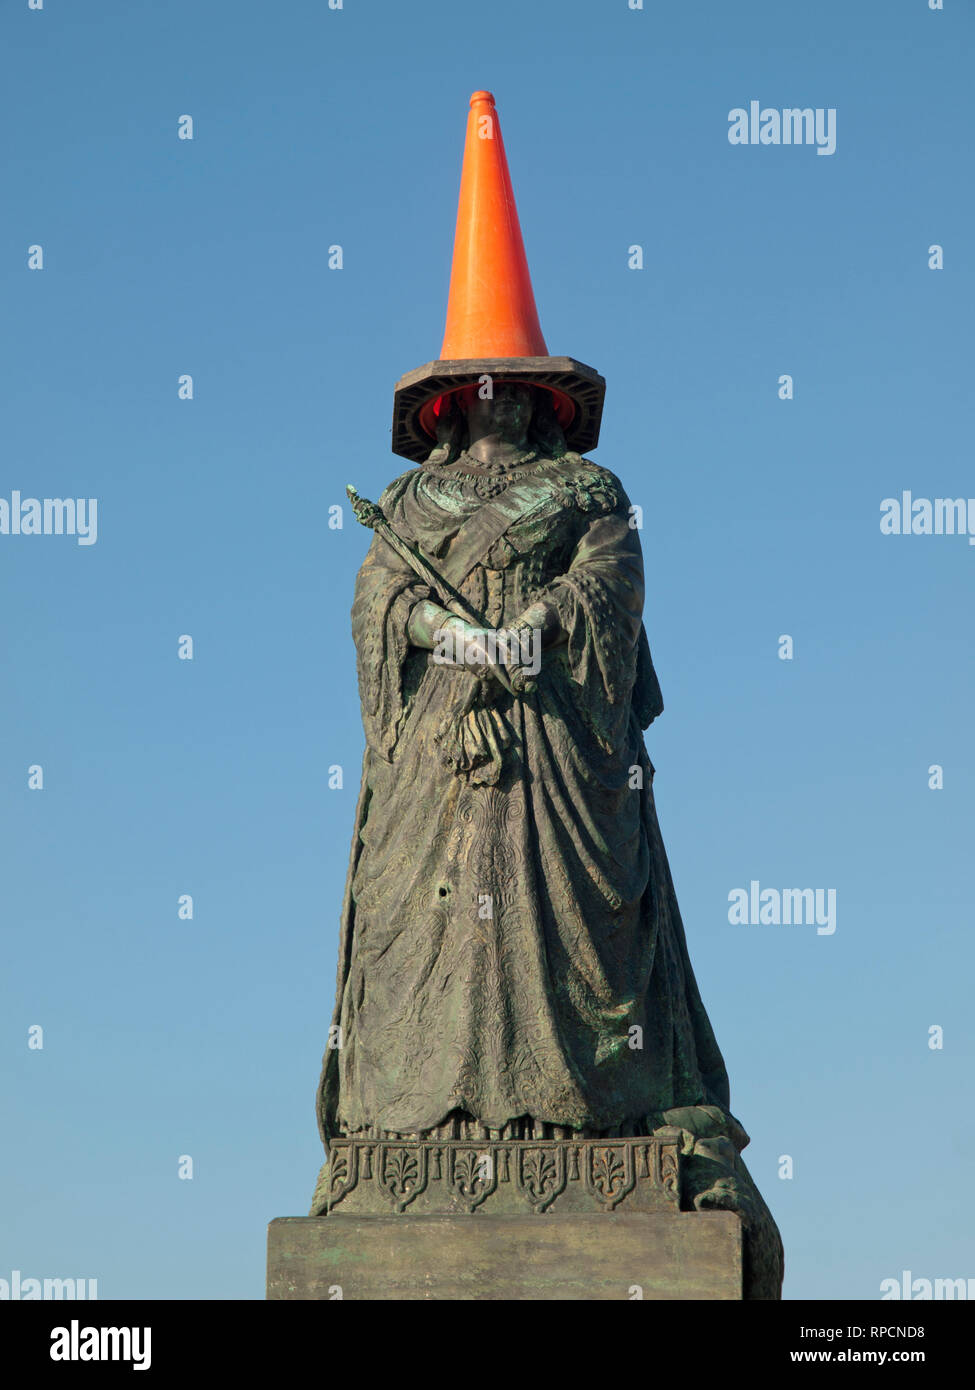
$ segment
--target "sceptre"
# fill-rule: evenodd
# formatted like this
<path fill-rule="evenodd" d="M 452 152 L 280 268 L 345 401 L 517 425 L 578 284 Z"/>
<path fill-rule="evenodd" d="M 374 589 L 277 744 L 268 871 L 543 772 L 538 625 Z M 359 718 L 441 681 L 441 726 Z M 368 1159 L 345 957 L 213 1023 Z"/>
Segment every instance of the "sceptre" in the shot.
<path fill-rule="evenodd" d="M 438 572 L 420 549 L 400 537 L 390 523 L 379 505 L 359 495 L 354 485 L 348 484 L 346 491 L 356 519 L 364 526 L 375 531 L 400 557 L 406 561 L 418 576 L 435 591 L 446 609 L 477 629 L 482 626 L 477 616 L 445 578 Z M 488 663 L 488 668 L 509 693 L 515 694 L 506 672 L 498 664 Z"/>

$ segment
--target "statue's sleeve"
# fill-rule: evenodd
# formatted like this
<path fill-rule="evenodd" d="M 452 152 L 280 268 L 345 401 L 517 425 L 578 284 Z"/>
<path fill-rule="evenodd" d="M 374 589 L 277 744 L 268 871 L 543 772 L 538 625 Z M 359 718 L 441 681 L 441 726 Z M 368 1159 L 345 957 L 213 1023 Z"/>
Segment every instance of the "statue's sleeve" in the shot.
<path fill-rule="evenodd" d="M 409 614 L 414 604 L 431 596 L 431 591 L 385 541 L 376 534 L 356 579 L 352 612 L 352 631 L 356 647 L 358 678 L 363 724 L 368 746 L 387 761 L 391 759 L 404 709 L 403 684 L 403 666 L 411 649 L 407 634 Z"/>
<path fill-rule="evenodd" d="M 632 527 L 628 501 L 619 489 L 620 501 L 612 511 L 595 514 L 584 528 L 576 544 L 567 572 L 549 585 L 539 597 L 555 607 L 565 639 L 561 652 L 574 705 L 603 748 L 609 751 L 624 737 L 631 708 L 643 729 L 662 711 L 663 705 L 642 620 L 644 597 L 643 556 L 636 528 Z"/>

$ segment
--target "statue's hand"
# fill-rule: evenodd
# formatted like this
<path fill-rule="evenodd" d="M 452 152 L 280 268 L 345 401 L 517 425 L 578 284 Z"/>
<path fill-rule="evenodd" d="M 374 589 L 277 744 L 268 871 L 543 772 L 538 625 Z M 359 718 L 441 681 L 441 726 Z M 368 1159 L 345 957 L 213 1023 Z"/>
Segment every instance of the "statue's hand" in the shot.
<path fill-rule="evenodd" d="M 561 629 L 556 610 L 549 604 L 537 601 L 506 629 L 508 673 L 513 693 L 520 695 L 530 695 L 535 690 L 542 659 L 542 651 L 560 639 Z"/>
<path fill-rule="evenodd" d="M 445 626 L 454 657 L 453 664 L 467 667 L 475 673 L 488 673 L 488 668 L 497 664 L 497 655 L 496 646 L 490 639 L 488 630 L 476 627 L 460 618 L 453 618 Z"/>
<path fill-rule="evenodd" d="M 442 627 L 441 663 L 463 667 L 487 681 L 498 671 L 505 673 L 501 684 L 509 685 L 514 694 L 527 695 L 533 693 L 540 668 L 543 640 L 542 629 L 524 622 L 500 631 L 476 627 L 453 615 Z"/>
<path fill-rule="evenodd" d="M 354 486 L 350 484 L 345 488 L 356 519 L 363 525 L 371 529 L 375 527 L 378 522 L 385 520 L 384 514 L 379 506 L 367 499 L 360 496 Z"/>
<path fill-rule="evenodd" d="M 537 684 L 537 671 L 533 671 L 530 667 L 520 667 L 509 668 L 509 678 L 512 690 L 517 695 L 529 695 L 533 693 Z"/>
<path fill-rule="evenodd" d="M 431 641 L 434 663 L 464 669 L 486 681 L 493 681 L 493 674 L 505 661 L 504 653 L 500 651 L 496 635 L 491 630 L 474 626 L 458 616 L 451 614 L 443 620 L 438 622 Z"/>
<path fill-rule="evenodd" d="M 512 630 L 519 631 L 530 629 L 536 642 L 540 643 L 541 648 L 547 648 L 564 640 L 566 635 L 562 630 L 558 612 L 552 603 L 537 599 L 511 625 Z"/>

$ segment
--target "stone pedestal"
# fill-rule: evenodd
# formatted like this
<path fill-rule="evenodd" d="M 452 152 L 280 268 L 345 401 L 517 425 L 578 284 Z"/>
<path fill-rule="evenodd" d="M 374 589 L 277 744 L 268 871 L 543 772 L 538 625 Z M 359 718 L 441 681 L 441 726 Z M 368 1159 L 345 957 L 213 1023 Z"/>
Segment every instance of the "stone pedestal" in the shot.
<path fill-rule="evenodd" d="M 737 1300 L 742 1298 L 742 1227 L 739 1215 L 728 1211 L 689 1212 L 661 1210 L 563 1214 L 361 1216 L 332 1213 L 326 1216 L 280 1218 L 269 1224 L 267 1298 L 278 1300 L 634 1300 Z"/>

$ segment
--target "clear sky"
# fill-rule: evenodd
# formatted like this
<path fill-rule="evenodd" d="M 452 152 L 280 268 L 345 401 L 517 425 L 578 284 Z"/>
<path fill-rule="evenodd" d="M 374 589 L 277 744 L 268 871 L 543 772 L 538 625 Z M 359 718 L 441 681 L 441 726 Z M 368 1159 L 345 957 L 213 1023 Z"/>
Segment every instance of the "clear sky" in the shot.
<path fill-rule="evenodd" d="M 968 0 L 818 0 L 645 0 L 495 0 L 487 7 L 435 0 L 169 1 L 7 1 L 1 18 L 3 439 L 0 496 L 98 498 L 97 537 L 0 535 L 3 1147 L 0 1151 L 0 1275 L 97 1278 L 100 1297 L 261 1298 L 267 1221 L 306 1213 L 321 1159 L 313 1101 L 334 995 L 337 929 L 363 747 L 348 612 L 366 532 L 327 524 L 348 480 L 372 498 L 407 465 L 389 452 L 393 383 L 440 351 L 468 96 L 481 87 L 495 92 L 548 349 L 593 364 L 609 382 L 597 460 L 617 473 L 644 514 L 648 630 L 667 709 L 648 734 L 660 816 L 699 983 L 732 1079 L 732 1107 L 753 1138 L 745 1157 L 783 1232 L 787 1297 L 877 1298 L 884 1278 L 975 1276 L 971 1211 L 974 548 L 961 536 L 881 534 L 883 499 L 974 497 L 971 427 L 974 11 Z M 836 890 L 836 928 L 729 923 L 729 893 L 751 884 Z M 836 109 L 836 147 L 730 144 L 729 111 L 760 107 Z M 179 895 L 193 895 L 193 920 L 178 918 Z"/>

